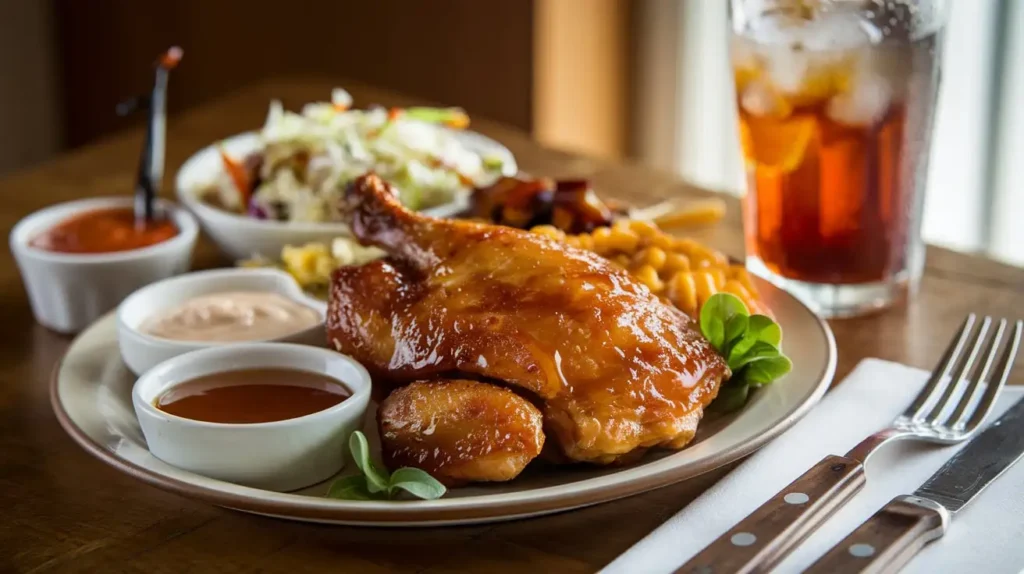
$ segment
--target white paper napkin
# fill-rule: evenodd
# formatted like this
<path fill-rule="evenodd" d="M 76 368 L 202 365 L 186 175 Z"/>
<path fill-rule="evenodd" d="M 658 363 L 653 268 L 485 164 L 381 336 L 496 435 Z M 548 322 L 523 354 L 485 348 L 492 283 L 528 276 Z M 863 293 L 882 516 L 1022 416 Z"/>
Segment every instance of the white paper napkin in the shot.
<path fill-rule="evenodd" d="M 829 453 L 841 455 L 874 431 L 881 429 L 906 408 L 927 379 L 927 372 L 890 362 L 872 359 L 861 362 L 853 372 L 797 425 L 747 459 L 705 493 L 602 570 L 605 574 L 670 573 Z M 946 535 L 928 546 L 905 567 L 904 573 L 943 573 L 996 574 L 1024 572 L 1024 460 L 1013 466 L 953 518 Z M 897 494 L 910 494 L 962 446 L 936 447 L 909 441 L 886 445 L 871 458 L 866 468 L 867 483 L 864 489 L 778 566 L 775 573 L 801 572 Z M 1024 395 L 1024 387 L 1007 387 L 993 411 L 989 423 Z"/>

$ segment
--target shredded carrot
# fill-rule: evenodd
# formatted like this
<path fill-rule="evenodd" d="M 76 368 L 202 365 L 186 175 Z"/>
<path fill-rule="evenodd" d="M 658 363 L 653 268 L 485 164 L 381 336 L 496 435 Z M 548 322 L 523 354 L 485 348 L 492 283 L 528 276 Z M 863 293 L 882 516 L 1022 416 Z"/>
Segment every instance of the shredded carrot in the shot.
<path fill-rule="evenodd" d="M 448 119 L 443 122 L 446 127 L 459 130 L 466 129 L 470 123 L 470 119 L 468 115 L 461 111 L 457 111 Z"/>
<path fill-rule="evenodd" d="M 219 148 L 219 153 L 225 168 L 239 192 L 242 202 L 243 207 L 248 205 L 252 191 L 250 178 L 244 166 L 238 161 L 227 154 L 223 148 Z"/>
<path fill-rule="evenodd" d="M 472 188 L 476 185 L 472 179 L 461 173 L 454 167 L 443 162 L 440 158 L 432 156 L 426 160 L 426 165 L 433 169 L 443 169 L 453 173 L 459 180 L 461 185 Z"/>
<path fill-rule="evenodd" d="M 393 107 L 388 110 L 386 123 L 378 128 L 367 131 L 367 136 L 371 138 L 379 137 L 382 132 L 390 126 L 390 124 L 397 120 L 404 114 L 405 110 L 402 108 Z"/>

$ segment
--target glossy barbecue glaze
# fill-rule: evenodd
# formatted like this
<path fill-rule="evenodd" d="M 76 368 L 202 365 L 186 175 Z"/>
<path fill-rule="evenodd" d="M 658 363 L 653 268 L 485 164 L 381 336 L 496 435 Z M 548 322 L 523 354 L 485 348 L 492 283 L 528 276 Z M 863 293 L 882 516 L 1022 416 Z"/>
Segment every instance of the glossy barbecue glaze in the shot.
<path fill-rule="evenodd" d="M 684 314 L 660 302 L 649 290 L 597 255 L 569 247 L 527 232 L 493 225 L 430 218 L 404 210 L 381 179 L 371 175 L 356 180 L 345 196 L 356 238 L 386 250 L 390 259 L 338 270 L 333 277 L 327 333 L 335 348 L 363 363 L 377 379 L 397 386 L 417 379 L 461 374 L 499 380 L 532 393 L 544 414 L 546 432 L 569 460 L 609 463 L 640 448 L 659 446 L 681 448 L 693 438 L 704 408 L 716 394 L 728 368 Z"/>
<path fill-rule="evenodd" d="M 487 383 L 465 380 L 445 380 L 413 383 L 392 393 L 378 408 L 378 422 L 385 462 L 390 469 L 412 466 L 425 470 L 449 486 L 471 481 L 505 481 L 516 477 L 531 460 L 540 454 L 544 441 L 542 413 L 528 401 L 507 389 Z"/>

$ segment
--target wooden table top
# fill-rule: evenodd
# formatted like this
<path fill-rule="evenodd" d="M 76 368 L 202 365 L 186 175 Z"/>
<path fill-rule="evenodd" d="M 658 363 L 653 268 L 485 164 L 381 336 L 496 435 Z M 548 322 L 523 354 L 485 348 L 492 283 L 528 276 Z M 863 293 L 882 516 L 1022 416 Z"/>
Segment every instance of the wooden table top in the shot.
<path fill-rule="evenodd" d="M 185 572 L 409 572 L 591 572 L 601 568 L 685 505 L 722 475 L 725 469 L 640 496 L 552 516 L 484 526 L 394 530 L 313 525 L 252 516 L 199 503 L 146 486 L 90 457 L 63 432 L 49 408 L 48 378 L 71 339 L 48 331 L 34 323 L 19 274 L 6 249 L 0 267 L 0 321 L 4 326 L 0 342 L 0 571 L 31 572 Z M 967 312 L 1020 318 L 1024 269 L 931 247 L 920 293 L 910 303 L 870 317 L 832 322 L 839 350 L 838 381 L 863 357 L 879 357 L 929 369 Z M 0 216 L 5 236 L 20 218 L 48 204 L 88 196 L 131 194 L 142 132 L 137 131 L 107 139 L 0 181 Z M 170 119 L 168 130 L 166 186 L 169 192 L 174 172 L 189 155 L 219 138 L 261 126 L 270 100 L 276 97 L 293 109 L 308 101 L 326 99 L 333 82 L 282 80 L 248 88 L 217 102 Z M 666 174 L 630 163 L 600 161 L 541 148 L 520 132 L 474 117 L 474 128 L 503 142 L 513 151 L 523 169 L 536 174 L 590 177 L 602 193 L 642 205 L 667 196 L 708 195 Z M 727 221 L 697 235 L 732 255 L 742 255 L 739 204 L 730 197 Z M 392 93 L 346 84 L 360 104 L 408 105 L 414 101 Z M 197 249 L 196 267 L 224 265 L 209 245 Z M 1024 383 L 1020 358 L 1011 382 Z"/>

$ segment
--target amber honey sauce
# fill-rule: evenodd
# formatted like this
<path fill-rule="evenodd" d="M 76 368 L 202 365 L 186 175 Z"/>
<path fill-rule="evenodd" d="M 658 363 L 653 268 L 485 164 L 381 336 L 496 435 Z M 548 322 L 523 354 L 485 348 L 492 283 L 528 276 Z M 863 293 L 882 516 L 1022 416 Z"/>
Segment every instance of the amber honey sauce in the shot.
<path fill-rule="evenodd" d="M 288 368 L 256 368 L 220 372 L 206 375 L 178 384 L 161 394 L 154 402 L 154 406 L 161 411 L 181 417 L 204 422 L 235 424 L 267 423 L 301 417 L 328 409 L 346 400 L 353 393 L 340 382 L 324 374 Z"/>

